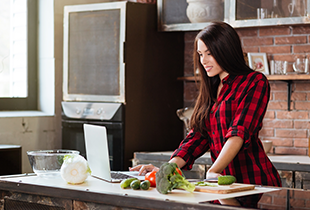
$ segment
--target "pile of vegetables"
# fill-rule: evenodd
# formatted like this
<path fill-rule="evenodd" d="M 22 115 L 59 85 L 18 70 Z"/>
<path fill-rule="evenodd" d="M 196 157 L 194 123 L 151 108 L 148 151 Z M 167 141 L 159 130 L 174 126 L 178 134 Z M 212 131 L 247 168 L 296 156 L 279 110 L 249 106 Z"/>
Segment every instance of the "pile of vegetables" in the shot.
<path fill-rule="evenodd" d="M 84 182 L 91 173 L 89 166 L 87 161 L 83 156 L 75 154 L 71 154 L 73 155 L 65 155 L 63 159 L 63 163 L 60 170 L 61 174 L 61 176 L 67 183 L 72 184 L 80 184 Z"/>
<path fill-rule="evenodd" d="M 169 163 L 167 162 L 162 165 L 159 170 L 156 174 L 156 187 L 157 191 L 163 194 L 166 194 L 174 189 L 183 189 L 187 191 L 192 192 L 195 190 L 195 184 L 191 183 L 185 179 L 182 172 L 181 171 L 178 167 L 176 163 Z"/>
<path fill-rule="evenodd" d="M 129 187 L 134 190 L 142 189 L 143 190 L 148 190 L 151 185 L 150 181 L 146 180 L 141 182 L 141 181 L 136 178 L 129 178 L 125 180 L 123 180 L 120 184 L 121 188 L 126 189 L 124 188 L 129 188 Z"/>

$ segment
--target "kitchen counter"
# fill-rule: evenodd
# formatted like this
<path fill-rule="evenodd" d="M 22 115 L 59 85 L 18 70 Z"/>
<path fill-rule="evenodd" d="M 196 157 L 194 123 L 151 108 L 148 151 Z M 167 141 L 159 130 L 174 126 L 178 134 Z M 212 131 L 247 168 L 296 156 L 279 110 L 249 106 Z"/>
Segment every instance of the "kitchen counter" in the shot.
<path fill-rule="evenodd" d="M 227 198 L 252 195 L 253 194 L 279 192 L 282 188 L 276 188 L 256 186 L 254 190 L 225 194 L 220 194 L 200 192 L 196 192 L 190 193 L 183 190 L 174 190 L 170 193 L 166 195 L 160 194 L 154 187 L 146 191 L 142 190 L 122 189 L 118 183 L 111 183 L 89 176 L 83 184 L 75 185 L 67 184 L 60 176 L 56 176 L 49 178 L 40 177 L 32 174 L 33 175 L 25 175 L 0 177 L 0 187 L 1 195 L 7 195 L 4 200 L 10 203 L 14 202 L 35 203 L 46 204 L 61 207 L 64 209 L 75 209 L 79 205 L 103 206 L 111 206 L 120 208 L 133 209 L 141 208 L 142 209 L 218 209 L 224 208 L 225 206 L 210 204 L 208 201 Z M 229 209 L 233 209 L 231 206 Z"/>

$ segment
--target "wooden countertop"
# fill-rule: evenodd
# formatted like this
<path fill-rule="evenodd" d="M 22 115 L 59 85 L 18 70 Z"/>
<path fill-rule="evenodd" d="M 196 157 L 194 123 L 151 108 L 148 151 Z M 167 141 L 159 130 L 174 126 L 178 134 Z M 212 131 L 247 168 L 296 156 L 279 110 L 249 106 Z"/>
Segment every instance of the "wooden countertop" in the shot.
<path fill-rule="evenodd" d="M 306 172 L 310 172 L 310 158 L 309 156 L 289 155 L 278 155 L 268 154 L 268 156 L 271 161 L 278 170 L 300 171 Z M 172 155 L 172 151 L 167 151 L 163 152 L 136 152 L 135 154 L 135 158 L 137 159 L 148 160 L 169 160 L 171 155 Z M 200 164 L 211 165 L 212 163 L 209 151 L 202 156 L 195 161 L 196 164 Z"/>

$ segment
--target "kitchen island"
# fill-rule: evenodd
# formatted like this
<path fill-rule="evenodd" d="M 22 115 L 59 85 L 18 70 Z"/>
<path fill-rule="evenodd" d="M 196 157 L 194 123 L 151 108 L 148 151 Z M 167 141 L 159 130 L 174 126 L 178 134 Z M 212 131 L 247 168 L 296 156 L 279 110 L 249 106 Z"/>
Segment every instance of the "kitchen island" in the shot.
<path fill-rule="evenodd" d="M 231 206 L 218 205 L 209 203 L 209 201 L 220 199 L 225 199 L 242 196 L 246 196 L 254 194 L 263 193 L 263 196 L 259 204 L 259 208 L 271 208 L 269 207 L 288 209 L 296 202 L 295 197 L 306 209 L 310 209 L 310 195 L 310 191 L 293 190 L 281 188 L 276 188 L 256 186 L 254 190 L 225 194 L 220 194 L 200 192 L 195 192 L 191 193 L 181 190 L 174 190 L 170 193 L 166 195 L 161 194 L 154 188 L 145 191 L 141 190 L 123 189 L 119 186 L 119 183 L 110 183 L 96 178 L 90 177 L 82 184 L 78 185 L 72 185 L 68 184 L 59 176 L 50 177 L 46 178 L 37 176 L 33 174 L 23 174 L 3 177 L 0 178 L 0 189 L 3 202 L 3 209 L 21 209 L 17 206 L 21 206 L 25 209 L 64 209 L 68 210 L 85 209 L 176 209 L 180 210 L 185 209 L 238 209 Z"/>

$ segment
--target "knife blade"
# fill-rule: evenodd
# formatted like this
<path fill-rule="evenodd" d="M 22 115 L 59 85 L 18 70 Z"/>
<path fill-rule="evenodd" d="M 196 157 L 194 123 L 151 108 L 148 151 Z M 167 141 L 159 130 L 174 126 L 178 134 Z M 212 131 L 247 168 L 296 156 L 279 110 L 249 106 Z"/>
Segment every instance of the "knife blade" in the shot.
<path fill-rule="evenodd" d="M 210 178 L 201 180 L 203 179 L 186 179 L 190 182 L 202 182 L 200 181 L 207 182 L 217 182 L 218 180 L 217 176 L 216 178 Z"/>

